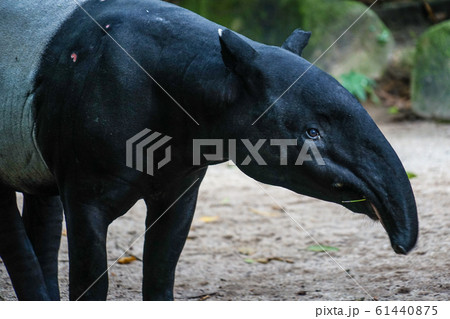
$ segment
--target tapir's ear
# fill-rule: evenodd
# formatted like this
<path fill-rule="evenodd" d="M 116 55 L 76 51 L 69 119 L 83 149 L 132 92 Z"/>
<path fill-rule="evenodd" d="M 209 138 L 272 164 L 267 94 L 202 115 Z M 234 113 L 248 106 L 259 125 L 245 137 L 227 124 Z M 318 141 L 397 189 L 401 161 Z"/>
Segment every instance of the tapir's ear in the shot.
<path fill-rule="evenodd" d="M 247 77 L 252 68 L 253 62 L 257 55 L 257 51 L 251 46 L 243 39 L 233 32 L 229 30 L 225 30 L 219 29 L 218 32 L 220 41 L 222 58 L 226 67 L 231 71 L 235 73 L 240 76 Z"/>
<path fill-rule="evenodd" d="M 296 29 L 288 38 L 281 47 L 292 52 L 300 56 L 302 55 L 302 51 L 307 45 L 311 36 L 311 32 L 304 31 L 300 29 Z"/>

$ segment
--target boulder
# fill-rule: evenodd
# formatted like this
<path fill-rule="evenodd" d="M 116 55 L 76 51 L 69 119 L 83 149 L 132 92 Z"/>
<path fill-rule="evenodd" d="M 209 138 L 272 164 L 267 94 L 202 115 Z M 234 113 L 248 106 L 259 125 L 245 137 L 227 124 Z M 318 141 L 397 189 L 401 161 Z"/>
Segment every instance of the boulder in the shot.
<path fill-rule="evenodd" d="M 317 63 L 319 67 L 337 77 L 352 71 L 363 74 L 368 77 L 374 79 L 380 78 L 387 67 L 395 44 L 390 31 L 378 17 L 374 11 L 369 10 L 349 29 Z M 300 6 L 301 26 L 306 30 L 312 31 L 311 43 L 304 51 L 305 57 L 312 61 L 316 59 L 348 29 L 368 7 L 356 1 L 322 0 L 300 0 Z"/>
<path fill-rule="evenodd" d="M 294 29 L 299 28 L 312 32 L 310 43 L 304 51 L 304 57 L 313 62 L 318 57 L 367 9 L 365 5 L 356 1 L 328 0 L 252 0 L 245 1 L 237 0 L 220 1 L 211 0 L 178 0 L 177 3 L 205 17 L 258 41 L 273 45 L 281 45 Z M 318 61 L 317 65 L 337 78 L 341 75 L 353 71 L 374 79 L 379 78 L 387 67 L 394 43 L 391 33 L 374 11 L 370 10 Z"/>
<path fill-rule="evenodd" d="M 411 86 L 412 104 L 412 108 L 415 113 L 423 117 L 449 121 L 450 119 L 450 21 L 445 21 L 428 29 L 419 39 L 417 45 L 413 68 Z"/>

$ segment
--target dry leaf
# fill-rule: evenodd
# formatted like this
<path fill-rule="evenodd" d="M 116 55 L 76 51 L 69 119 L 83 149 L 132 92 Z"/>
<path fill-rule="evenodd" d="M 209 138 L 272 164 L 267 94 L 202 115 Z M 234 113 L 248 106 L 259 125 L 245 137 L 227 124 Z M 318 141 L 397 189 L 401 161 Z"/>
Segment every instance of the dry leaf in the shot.
<path fill-rule="evenodd" d="M 278 205 L 272 205 L 271 208 L 272 209 L 276 211 L 278 211 L 283 212 L 284 210 L 283 208 Z"/>
<path fill-rule="evenodd" d="M 270 258 L 271 260 L 283 262 L 290 263 L 290 264 L 294 263 L 294 261 L 286 258 L 277 257 L 274 257 Z"/>
<path fill-rule="evenodd" d="M 266 264 L 270 262 L 271 261 L 277 261 L 289 263 L 295 263 L 292 260 L 284 258 L 278 257 L 271 257 L 267 258 L 259 258 L 255 260 L 257 262 L 262 264 Z"/>
<path fill-rule="evenodd" d="M 62 235 L 63 236 L 67 236 L 67 231 L 64 229 L 63 228 L 61 236 Z"/>
<path fill-rule="evenodd" d="M 266 217 L 280 217 L 281 215 L 280 213 L 276 212 L 269 212 L 261 211 L 251 208 L 250 209 L 251 212 L 256 214 L 259 215 Z"/>
<path fill-rule="evenodd" d="M 265 264 L 269 263 L 271 259 L 269 258 L 260 258 L 256 259 L 256 262 L 263 264 Z"/>
<path fill-rule="evenodd" d="M 220 219 L 219 218 L 218 216 L 202 216 L 204 217 L 200 217 L 199 220 L 203 222 L 208 223 L 216 222 Z"/>
<path fill-rule="evenodd" d="M 201 297 L 200 296 L 199 301 L 204 301 L 210 298 L 212 296 L 208 295 L 206 295 Z"/>
<path fill-rule="evenodd" d="M 248 256 L 254 254 L 255 252 L 255 250 L 249 247 L 240 247 L 238 250 L 238 251 L 240 254 Z"/>
<path fill-rule="evenodd" d="M 129 256 L 127 257 L 123 257 L 118 260 L 118 263 L 121 264 L 129 264 L 137 260 L 138 259 L 134 256 Z"/>

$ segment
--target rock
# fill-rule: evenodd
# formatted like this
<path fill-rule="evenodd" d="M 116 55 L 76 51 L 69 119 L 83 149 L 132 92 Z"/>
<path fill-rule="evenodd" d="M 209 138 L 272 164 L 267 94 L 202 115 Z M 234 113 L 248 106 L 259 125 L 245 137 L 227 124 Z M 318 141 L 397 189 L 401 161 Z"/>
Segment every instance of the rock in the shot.
<path fill-rule="evenodd" d="M 204 0 L 179 0 L 179 4 L 229 28 L 258 41 L 274 45 L 281 45 L 293 30 L 300 27 L 305 30 L 312 31 L 312 37 L 308 46 L 304 52 L 304 57 L 313 62 L 318 57 L 368 8 L 364 5 L 356 1 L 326 0 L 260 0 L 246 1 L 234 0 L 226 1 Z M 389 58 L 394 46 L 394 40 L 389 30 L 371 9 L 319 60 L 317 65 L 337 78 L 341 75 L 353 71 L 374 79 L 381 77 L 389 62 Z"/>
<path fill-rule="evenodd" d="M 363 74 L 368 77 L 374 79 L 380 78 L 388 65 L 390 56 L 394 48 L 394 41 L 390 31 L 371 9 L 354 24 L 318 62 L 317 66 L 337 77 L 351 71 Z M 300 0 L 300 6 L 301 26 L 306 30 L 313 31 L 309 46 L 304 50 L 304 56 L 312 62 L 319 57 L 331 44 L 338 39 L 351 24 L 368 8 L 364 5 L 356 1 Z"/>
<path fill-rule="evenodd" d="M 300 27 L 300 16 L 298 8 L 298 4 L 300 0 L 253 0 L 249 1 L 235 0 L 220 1 L 214 0 L 181 0 L 177 1 L 172 1 L 209 19 L 257 41 L 272 45 L 281 45 L 294 29 Z"/>
<path fill-rule="evenodd" d="M 450 21 L 446 21 L 432 27 L 427 30 L 420 38 L 417 45 L 412 75 L 411 89 L 412 99 L 412 108 L 415 113 L 423 117 L 441 120 L 450 120 Z"/>

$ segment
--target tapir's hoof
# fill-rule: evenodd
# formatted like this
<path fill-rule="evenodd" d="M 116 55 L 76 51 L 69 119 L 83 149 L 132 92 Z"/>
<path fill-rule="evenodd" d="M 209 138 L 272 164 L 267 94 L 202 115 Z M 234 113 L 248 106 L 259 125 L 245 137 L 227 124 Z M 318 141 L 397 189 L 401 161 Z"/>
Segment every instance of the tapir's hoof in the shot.
<path fill-rule="evenodd" d="M 392 245 L 394 246 L 392 247 L 395 252 L 395 253 L 405 255 L 407 254 L 407 252 L 404 247 L 403 247 L 400 245 L 394 244 L 396 245 Z"/>

